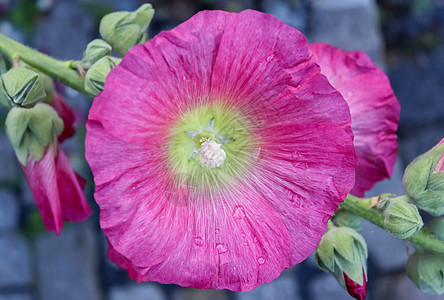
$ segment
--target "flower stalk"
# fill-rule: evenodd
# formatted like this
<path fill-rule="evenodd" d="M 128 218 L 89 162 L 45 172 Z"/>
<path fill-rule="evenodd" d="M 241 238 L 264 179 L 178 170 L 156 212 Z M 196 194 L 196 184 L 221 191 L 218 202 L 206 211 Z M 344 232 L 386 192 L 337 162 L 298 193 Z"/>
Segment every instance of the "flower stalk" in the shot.
<path fill-rule="evenodd" d="M 30 48 L 17 42 L 2 34 L 0 34 L 0 51 L 6 55 L 12 60 L 17 56 L 29 65 L 35 68 L 49 76 L 74 89 L 84 94 L 85 94 L 84 87 L 84 83 L 80 75 L 71 68 L 74 66 L 73 61 L 61 61 L 48 56 L 36 50 Z"/>
<path fill-rule="evenodd" d="M 384 229 L 384 215 L 376 209 L 370 207 L 371 198 L 360 198 L 350 195 L 348 195 L 344 202 L 340 204 L 340 207 L 349 211 L 358 216 L 359 216 Z M 444 254 L 444 241 L 442 241 L 433 236 L 427 229 L 423 228 L 411 237 L 405 239 L 415 244 L 436 252 Z"/>

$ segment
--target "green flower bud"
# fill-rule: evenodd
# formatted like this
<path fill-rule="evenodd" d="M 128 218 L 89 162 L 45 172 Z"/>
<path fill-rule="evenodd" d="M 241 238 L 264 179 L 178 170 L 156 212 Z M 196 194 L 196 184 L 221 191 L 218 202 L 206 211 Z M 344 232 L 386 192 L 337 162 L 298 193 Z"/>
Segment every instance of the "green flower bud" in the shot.
<path fill-rule="evenodd" d="M 353 229 L 358 232 L 362 230 L 362 219 L 346 210 L 341 208 L 336 211 L 331 220 L 332 220 L 334 224 L 340 227 L 349 227 Z"/>
<path fill-rule="evenodd" d="M 57 137 L 63 130 L 64 126 L 62 120 L 54 109 L 48 105 L 43 103 L 39 103 L 31 108 L 26 108 L 15 106 L 9 112 L 6 119 L 6 131 L 19 161 L 22 165 L 26 164 L 29 153 L 39 162 L 42 158 L 47 148 Z"/>
<path fill-rule="evenodd" d="M 100 33 L 103 39 L 107 41 L 112 47 L 115 52 L 121 56 L 122 56 L 132 47 L 137 44 L 145 43 L 147 39 L 147 30 L 152 18 L 154 14 L 154 10 L 150 4 L 144 4 L 133 12 L 121 11 L 123 12 L 114 12 L 106 15 L 101 19 L 100 26 Z"/>
<path fill-rule="evenodd" d="M 96 62 L 103 57 L 111 54 L 112 47 L 106 42 L 103 40 L 99 39 L 95 39 L 88 44 L 86 49 L 83 54 L 82 64 L 85 69 L 89 69 Z"/>
<path fill-rule="evenodd" d="M 348 276 L 351 280 L 359 285 L 364 285 L 366 274 L 366 260 L 368 255 L 366 242 L 362 236 L 351 228 L 345 227 L 334 227 L 327 231 L 322 238 L 320 243 L 317 248 L 315 256 L 319 267 L 324 270 L 333 274 L 340 284 L 345 288 L 344 274 Z"/>
<path fill-rule="evenodd" d="M 407 166 L 403 179 L 403 183 L 406 193 L 409 197 L 416 205 L 419 208 L 426 211 L 434 216 L 444 215 L 444 167 L 443 163 L 444 159 L 444 138 L 441 142 L 424 154 L 420 156 Z"/>
<path fill-rule="evenodd" d="M 105 56 L 98 61 L 90 68 L 86 74 L 85 79 L 85 91 L 93 97 L 94 97 L 104 89 L 105 81 L 108 74 L 114 67 L 120 63 L 121 59 L 109 56 Z"/>
<path fill-rule="evenodd" d="M 17 67 L 11 69 L 0 77 L 0 87 L 1 91 L 10 104 L 25 106 L 28 106 L 47 97 L 42 83 L 39 78 L 39 74 L 27 68 L 21 67 Z"/>
<path fill-rule="evenodd" d="M 439 294 L 439 295 L 444 293 L 444 255 L 427 251 L 421 252 L 416 251 L 415 253 L 410 256 L 407 262 L 406 270 L 409 277 L 422 291 L 433 294 Z"/>
<path fill-rule="evenodd" d="M 46 96 L 43 101 L 47 103 L 50 103 L 52 100 L 54 96 L 54 92 L 55 88 L 54 86 L 53 79 L 47 75 L 43 73 L 39 73 L 39 77 L 40 81 L 43 86 Z"/>
<path fill-rule="evenodd" d="M 433 221 L 426 225 L 426 228 L 438 239 L 442 241 L 444 241 L 444 217 L 440 217 L 442 218 L 437 218 L 433 220 Z"/>
<path fill-rule="evenodd" d="M 394 236 L 401 239 L 405 239 L 413 235 L 419 231 L 423 227 L 423 222 L 418 210 L 415 205 L 407 203 L 407 197 L 399 197 L 390 200 L 384 211 L 384 228 L 390 233 Z"/>

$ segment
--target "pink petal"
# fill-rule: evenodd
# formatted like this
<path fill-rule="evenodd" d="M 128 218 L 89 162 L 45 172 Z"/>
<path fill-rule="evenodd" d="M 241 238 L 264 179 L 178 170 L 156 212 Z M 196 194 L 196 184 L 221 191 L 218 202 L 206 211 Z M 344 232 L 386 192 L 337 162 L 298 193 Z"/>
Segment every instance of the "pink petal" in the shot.
<path fill-rule="evenodd" d="M 50 104 L 53 109 L 57 112 L 60 118 L 62 118 L 64 125 L 64 129 L 60 135 L 58 136 L 58 140 L 61 144 L 64 140 L 73 136 L 75 132 L 75 129 L 73 125 L 75 118 L 74 114 L 70 107 L 67 104 L 62 96 L 58 93 L 54 91 L 54 98 Z"/>
<path fill-rule="evenodd" d="M 63 226 L 61 206 L 57 184 L 57 179 L 54 153 L 54 149 L 51 145 L 47 150 L 45 155 L 42 160 L 38 162 L 30 155 L 26 164 L 26 166 L 22 166 L 22 169 L 40 213 L 46 228 L 52 231 L 56 231 L 57 236 L 58 235 Z"/>
<path fill-rule="evenodd" d="M 56 162 L 57 185 L 61 202 L 62 214 L 63 219 L 69 221 L 83 221 L 91 214 L 91 210 L 83 194 L 83 187 L 81 186 L 84 181 L 82 177 L 80 181 L 74 171 L 73 171 L 69 161 L 60 145 L 59 144 L 57 153 Z"/>
<path fill-rule="evenodd" d="M 360 285 L 355 282 L 348 277 L 345 273 L 343 273 L 345 281 L 345 283 L 348 293 L 354 298 L 358 300 L 364 300 L 366 299 L 367 291 L 367 281 L 364 269 L 363 271 L 363 276 L 364 280 L 363 285 Z"/>
<path fill-rule="evenodd" d="M 279 276 L 281 271 L 305 259 L 315 248 L 326 228 L 327 221 L 353 186 L 356 161 L 352 139 L 350 115 L 346 102 L 320 72 L 301 33 L 268 15 L 252 11 L 236 14 L 217 11 L 201 12 L 172 31 L 161 33 L 143 46 L 137 46 L 130 50 L 121 63 L 108 75 L 104 91 L 95 98 L 87 121 L 86 155 L 96 182 L 95 198 L 101 209 L 101 225 L 111 245 L 110 258 L 129 271 L 132 278 L 204 288 L 215 288 L 248 291 Z M 251 134 L 264 142 L 258 160 L 245 177 L 237 178 L 229 190 L 204 191 L 196 189 L 187 182 L 178 183 L 168 167 L 164 146 L 168 144 L 171 125 L 180 118 L 183 111 L 200 105 L 223 101 L 227 106 L 236 108 L 256 125 Z"/>
<path fill-rule="evenodd" d="M 365 53 L 359 51 L 349 52 L 338 49 L 324 43 L 317 43 L 309 45 L 321 69 L 322 74 L 326 75 L 331 84 L 338 90 L 349 104 L 352 118 L 352 128 L 355 138 L 354 142 L 359 159 L 356 171 L 356 183 L 351 193 L 357 196 L 364 196 L 364 192 L 370 189 L 376 182 L 391 176 L 397 155 L 397 140 L 396 131 L 399 120 L 400 107 L 391 87 L 388 79 L 384 72 L 376 67 Z"/>

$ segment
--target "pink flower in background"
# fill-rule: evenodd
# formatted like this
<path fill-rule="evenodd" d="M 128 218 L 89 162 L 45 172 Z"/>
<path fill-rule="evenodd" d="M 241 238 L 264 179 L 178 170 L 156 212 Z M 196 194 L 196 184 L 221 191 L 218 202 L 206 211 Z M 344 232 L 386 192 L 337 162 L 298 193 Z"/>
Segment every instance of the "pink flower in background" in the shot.
<path fill-rule="evenodd" d="M 56 231 L 57 235 L 63 227 L 63 220 L 70 221 L 83 221 L 91 212 L 89 207 L 82 192 L 84 183 L 83 179 L 73 171 L 68 159 L 64 153 L 60 145 L 54 146 L 50 144 L 42 160 L 37 161 L 29 154 L 26 166 L 21 166 L 46 228 L 52 231 Z"/>
<path fill-rule="evenodd" d="M 394 94 L 389 81 L 384 72 L 376 67 L 365 53 L 358 51 L 350 52 L 341 50 L 324 43 L 315 43 L 309 45 L 320 67 L 321 71 L 335 88 L 340 92 L 349 105 L 352 119 L 352 128 L 354 135 L 354 142 L 359 160 L 356 170 L 356 182 L 350 194 L 360 197 L 364 196 L 364 192 L 372 188 L 375 183 L 391 176 L 397 155 L 397 139 L 396 130 L 398 126 L 400 110 L 400 105 Z"/>
<path fill-rule="evenodd" d="M 96 187 L 95 198 L 100 208 L 101 225 L 110 244 L 109 257 L 138 281 L 149 280 L 199 288 L 212 288 L 248 291 L 279 276 L 282 270 L 302 261 L 313 252 L 326 229 L 327 222 L 353 186 L 356 162 L 347 103 L 320 72 L 302 34 L 272 16 L 254 11 L 245 11 L 240 14 L 205 10 L 173 30 L 161 33 L 144 45 L 137 45 L 129 51 L 118 66 L 111 71 L 107 78 L 104 91 L 95 98 L 87 122 L 86 157 L 94 175 Z"/>

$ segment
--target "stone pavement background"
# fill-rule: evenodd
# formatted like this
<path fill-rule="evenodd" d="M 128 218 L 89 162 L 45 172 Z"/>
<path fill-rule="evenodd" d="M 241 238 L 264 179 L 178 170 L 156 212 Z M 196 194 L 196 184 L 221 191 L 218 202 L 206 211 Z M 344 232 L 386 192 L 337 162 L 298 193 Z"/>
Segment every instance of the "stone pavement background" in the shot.
<path fill-rule="evenodd" d="M 303 32 L 311 42 L 323 41 L 348 50 L 364 50 L 378 66 L 386 70 L 402 107 L 399 131 L 399 157 L 392 179 L 379 183 L 367 195 L 377 195 L 384 192 L 402 193 L 402 172 L 408 162 L 437 143 L 444 135 L 444 2 L 440 0 L 381 0 L 377 3 L 373 0 L 224 0 L 187 1 L 173 0 L 153 0 L 156 14 L 152 24 L 152 35 L 161 30 L 172 28 L 202 9 L 218 8 L 237 11 L 247 8 L 259 9 L 272 14 Z M 59 237 L 43 228 L 30 193 L 21 175 L 19 166 L 2 127 L 0 130 L 0 300 L 97 300 L 149 299 L 158 300 L 198 300 L 301 299 L 316 300 L 351 299 L 332 276 L 321 271 L 316 267 L 313 255 L 304 262 L 282 273 L 279 278 L 248 293 L 231 292 L 224 290 L 204 290 L 152 283 L 138 284 L 128 279 L 126 272 L 117 267 L 107 259 L 105 239 L 98 225 L 98 209 L 92 199 L 93 187 L 90 182 L 86 192 L 94 212 L 87 222 L 67 224 Z M 1 9 L 1 4 L 9 1 L 0 0 L 0 31 L 15 39 L 29 44 L 62 59 L 80 59 L 86 44 L 98 35 L 98 21 L 103 13 L 115 9 L 135 9 L 142 1 L 97 0 L 37 0 L 44 11 L 35 16 L 18 11 L 33 21 L 31 31 L 19 17 L 7 19 Z M 422 293 L 407 278 L 404 271 L 408 245 L 365 221 L 362 232 L 369 245 L 369 299 L 418 300 L 443 298 Z M 78 132 L 65 146 L 75 169 L 91 182 L 91 176 L 83 156 L 84 123 L 91 100 L 68 88 L 63 92 L 78 115 Z M 0 110 L 0 127 L 4 125 L 5 112 Z"/>

